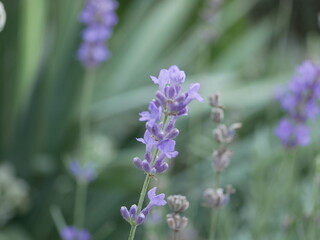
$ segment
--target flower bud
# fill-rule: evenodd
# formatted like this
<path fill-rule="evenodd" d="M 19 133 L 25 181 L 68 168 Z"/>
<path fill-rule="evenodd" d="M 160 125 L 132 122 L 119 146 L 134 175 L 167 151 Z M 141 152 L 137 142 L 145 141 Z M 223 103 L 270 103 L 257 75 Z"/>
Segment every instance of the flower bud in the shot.
<path fill-rule="evenodd" d="M 211 208 L 220 208 L 227 204 L 229 202 L 230 196 L 233 192 L 234 194 L 234 189 L 229 185 L 226 190 L 226 194 L 222 188 L 215 189 L 209 188 L 205 190 L 204 195 L 205 202 L 205 206 Z"/>
<path fill-rule="evenodd" d="M 137 157 L 136 156 L 133 160 L 134 165 L 139 169 L 143 170 L 142 163 L 141 159 L 140 159 Z"/>
<path fill-rule="evenodd" d="M 172 195 L 167 198 L 168 204 L 171 210 L 176 213 L 180 213 L 183 212 L 188 209 L 189 205 L 189 203 L 185 196 L 179 195 Z"/>
<path fill-rule="evenodd" d="M 142 213 L 140 213 L 136 219 L 136 224 L 140 225 L 141 224 L 143 223 L 145 219 L 145 215 Z"/>
<path fill-rule="evenodd" d="M 214 137 L 218 143 L 231 143 L 233 140 L 237 129 L 241 128 L 242 124 L 240 123 L 233 123 L 228 129 L 227 126 L 222 124 L 217 127 L 213 132 Z"/>
<path fill-rule="evenodd" d="M 145 161 L 142 161 L 142 167 L 145 172 L 150 172 L 151 168 L 150 165 L 147 160 L 143 160 Z"/>
<path fill-rule="evenodd" d="M 220 104 L 220 95 L 217 93 L 215 93 L 211 95 L 209 99 L 209 102 L 211 106 L 217 108 L 221 108 L 222 106 Z"/>
<path fill-rule="evenodd" d="M 188 218 L 184 216 L 181 218 L 180 225 L 180 229 L 182 229 L 186 227 L 188 223 Z"/>
<path fill-rule="evenodd" d="M 120 210 L 121 214 L 124 219 L 128 221 L 130 217 L 130 215 L 128 209 L 124 206 L 122 206 Z"/>
<path fill-rule="evenodd" d="M 171 215 L 172 214 L 168 214 L 167 217 L 167 223 L 170 229 L 175 230 L 176 228 L 175 220 L 174 219 Z"/>
<path fill-rule="evenodd" d="M 224 116 L 224 112 L 222 108 L 212 108 L 211 114 L 211 118 L 213 122 L 217 123 L 221 123 L 222 119 L 223 121 Z"/>
<path fill-rule="evenodd" d="M 188 220 L 188 218 L 184 216 L 182 218 L 179 214 L 173 213 L 175 214 L 168 214 L 167 217 L 167 223 L 170 229 L 171 229 L 178 232 L 179 231 L 187 226 Z"/>
<path fill-rule="evenodd" d="M 231 157 L 232 157 L 233 153 L 232 151 L 225 149 L 220 149 L 222 150 L 214 151 L 213 156 L 213 165 L 214 169 L 218 172 L 221 172 L 229 165 Z"/>
<path fill-rule="evenodd" d="M 129 212 L 130 212 L 130 216 L 131 218 L 135 218 L 138 210 L 137 204 L 136 206 L 135 204 L 131 206 Z"/>

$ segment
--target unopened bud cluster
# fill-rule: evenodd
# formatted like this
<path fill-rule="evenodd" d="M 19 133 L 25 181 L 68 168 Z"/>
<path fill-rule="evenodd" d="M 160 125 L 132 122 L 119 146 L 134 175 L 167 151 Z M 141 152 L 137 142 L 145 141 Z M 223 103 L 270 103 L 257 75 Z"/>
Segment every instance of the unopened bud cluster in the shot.
<path fill-rule="evenodd" d="M 185 211 L 189 208 L 189 203 L 185 196 L 179 195 L 172 195 L 167 198 L 167 201 L 170 208 L 173 212 L 173 213 L 167 215 L 167 223 L 170 229 L 174 230 L 174 231 L 178 232 L 186 227 L 188 222 L 188 218 L 184 216 L 179 215 Z"/>
<path fill-rule="evenodd" d="M 221 188 L 214 189 L 210 188 L 206 189 L 204 193 L 205 203 L 204 205 L 207 207 L 216 209 L 219 208 L 223 207 L 225 205 L 229 202 L 230 196 L 232 194 L 235 192 L 234 188 L 230 185 L 229 184 L 225 190 Z"/>
<path fill-rule="evenodd" d="M 219 187 L 219 179 L 220 173 L 224 171 L 225 168 L 227 168 L 233 155 L 232 151 L 228 149 L 228 145 L 234 140 L 237 129 L 241 128 L 242 124 L 240 123 L 233 123 L 228 127 L 224 124 L 221 123 L 224 118 L 224 112 L 223 107 L 220 102 L 220 98 L 219 94 L 215 93 L 209 99 L 210 106 L 212 107 L 211 112 L 211 120 L 218 125 L 213 131 L 213 136 L 216 141 L 219 145 L 218 149 L 214 150 L 212 155 L 213 159 L 213 167 L 217 175 L 216 185 L 215 188 L 209 188 L 205 190 L 204 194 L 205 206 L 211 208 L 216 209 L 221 207 L 225 205 L 229 202 L 230 196 L 235 191 L 230 185 L 225 190 Z"/>
<path fill-rule="evenodd" d="M 211 111 L 211 120 L 218 125 L 213 131 L 213 135 L 216 141 L 220 144 L 220 149 L 213 151 L 213 165 L 214 169 L 218 172 L 222 172 L 229 164 L 231 158 L 233 154 L 230 150 L 227 149 L 227 145 L 231 143 L 234 139 L 237 129 L 241 128 L 242 124 L 240 123 L 233 123 L 228 128 L 225 124 L 221 124 L 224 117 L 224 112 L 223 107 L 220 103 L 220 98 L 219 94 L 215 93 L 210 97 L 209 101 L 212 108 Z"/>

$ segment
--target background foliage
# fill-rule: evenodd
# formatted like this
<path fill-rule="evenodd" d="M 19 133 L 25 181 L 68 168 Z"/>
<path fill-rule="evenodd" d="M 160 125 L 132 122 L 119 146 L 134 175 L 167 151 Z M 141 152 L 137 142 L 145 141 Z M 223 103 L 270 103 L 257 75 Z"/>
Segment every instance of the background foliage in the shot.
<path fill-rule="evenodd" d="M 320 167 L 315 165 L 318 151 L 319 127 L 314 123 L 314 145 L 290 153 L 283 150 L 273 133 L 273 128 L 282 114 L 274 100 L 274 90 L 288 81 L 294 71 L 294 67 L 306 58 L 319 59 L 320 48 L 319 27 L 317 19 L 320 3 L 315 0 L 225 0 L 219 8 L 210 9 L 209 1 L 193 0 L 121 0 L 118 12 L 120 21 L 110 42 L 113 57 L 98 69 L 94 97 L 90 106 L 90 114 L 93 133 L 87 148 L 92 150 L 92 160 L 99 166 L 100 176 L 90 187 L 86 225 L 95 235 L 95 239 L 126 239 L 130 226 L 122 220 L 119 213 L 120 206 L 136 202 L 144 176 L 134 168 L 131 161 L 132 157 L 143 154 L 143 147 L 134 140 L 143 134 L 143 124 L 139 122 L 137 113 L 145 109 L 155 90 L 149 78 L 160 70 L 174 64 L 186 71 L 189 83 L 195 81 L 202 84 L 201 94 L 207 99 L 212 92 L 219 91 L 226 109 L 228 122 L 242 121 L 244 126 L 233 148 L 235 154 L 231 164 L 222 180 L 224 184 L 232 183 L 237 190 L 229 206 L 222 211 L 219 226 L 219 239 L 316 239 L 317 230 L 314 222 L 308 220 L 308 213 L 313 210 L 312 194 L 317 194 L 319 185 L 313 184 L 316 175 L 320 173 Z M 0 121 L 0 160 L 14 165 L 18 177 L 24 179 L 29 186 L 29 207 L 1 228 L 0 239 L 49 239 L 59 239 L 50 212 L 50 207 L 59 206 L 69 224 L 72 219 L 74 192 L 74 181 L 65 168 L 68 159 L 77 156 L 76 150 L 79 132 L 79 106 L 84 70 L 75 57 L 80 41 L 81 24 L 77 20 L 83 4 L 83 0 L 28 0 L 3 0 L 7 13 L 7 23 L 0 35 Z M 207 235 L 209 213 L 201 207 L 203 190 L 212 185 L 211 152 L 216 147 L 210 133 L 214 126 L 209 119 L 209 104 L 194 103 L 190 110 L 190 115 L 179 123 L 181 134 L 177 140 L 179 155 L 172 164 L 170 172 L 155 182 L 166 194 L 181 193 L 189 198 L 191 206 L 187 213 L 190 219 L 189 236 L 193 239 L 202 239 Z M 137 239 L 151 239 L 150 232 L 159 232 L 156 239 L 168 239 L 164 220 L 156 225 L 150 221 L 145 228 L 139 229 Z"/>

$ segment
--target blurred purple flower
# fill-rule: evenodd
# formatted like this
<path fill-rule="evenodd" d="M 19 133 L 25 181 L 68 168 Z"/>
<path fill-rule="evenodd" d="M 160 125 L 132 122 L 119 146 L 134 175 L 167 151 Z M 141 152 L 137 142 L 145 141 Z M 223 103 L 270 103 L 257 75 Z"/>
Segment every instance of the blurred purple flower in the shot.
<path fill-rule="evenodd" d="M 82 229 L 78 229 L 72 226 L 67 226 L 61 230 L 60 235 L 62 239 L 63 240 L 90 240 L 91 238 L 91 234 L 86 230 Z"/>
<path fill-rule="evenodd" d="M 310 142 L 310 132 L 307 126 L 302 124 L 296 124 L 289 119 L 285 118 L 279 121 L 279 123 L 275 130 L 275 132 L 276 136 L 280 139 L 283 145 L 289 148 L 295 147 L 299 145 L 300 146 L 305 146 L 309 144 Z"/>
<path fill-rule="evenodd" d="M 283 110 L 285 110 L 288 114 L 288 118 L 281 120 L 275 130 L 276 136 L 280 139 L 284 146 L 291 148 L 297 146 L 306 146 L 311 142 L 310 137 L 310 132 L 306 124 L 308 120 L 311 120 L 319 116 L 320 111 L 319 107 L 320 91 L 320 66 L 310 61 L 306 61 L 296 68 L 296 76 L 294 76 L 289 84 L 288 90 L 277 94 L 277 98 Z"/>
<path fill-rule="evenodd" d="M 78 179 L 82 181 L 89 182 L 93 181 L 96 177 L 96 173 L 95 169 L 91 166 L 87 165 L 85 166 L 81 166 L 78 161 L 73 160 L 69 162 L 69 171 Z"/>
<path fill-rule="evenodd" d="M 95 67 L 110 57 L 110 53 L 106 46 L 105 47 L 105 42 L 110 38 L 112 34 L 112 30 L 115 24 L 117 24 L 118 19 L 115 11 L 118 6 L 117 1 L 113 0 L 87 0 L 86 4 L 80 16 L 80 21 L 88 26 L 83 30 L 82 34 L 83 42 L 80 47 L 78 51 L 78 59 L 87 67 Z"/>

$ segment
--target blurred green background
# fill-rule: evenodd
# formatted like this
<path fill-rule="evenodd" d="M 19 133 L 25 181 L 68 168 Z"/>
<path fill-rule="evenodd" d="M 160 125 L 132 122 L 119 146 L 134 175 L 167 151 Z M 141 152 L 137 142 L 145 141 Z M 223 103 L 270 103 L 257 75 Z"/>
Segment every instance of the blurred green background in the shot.
<path fill-rule="evenodd" d="M 156 90 L 149 77 L 174 64 L 187 72 L 187 83 L 200 82 L 202 86 L 201 93 L 206 100 L 215 91 L 220 92 L 226 111 L 227 123 L 241 121 L 243 125 L 238 138 L 232 147 L 235 153 L 230 166 L 222 177 L 222 184 L 233 184 L 237 190 L 229 205 L 221 211 L 218 229 L 218 239 L 256 240 L 318 239 L 320 222 L 312 217 L 318 208 L 320 166 L 316 164 L 319 150 L 319 124 L 313 123 L 313 145 L 288 152 L 282 148 L 273 133 L 274 126 L 283 114 L 274 100 L 274 91 L 289 80 L 293 74 L 295 66 L 307 58 L 319 61 L 320 43 L 318 16 L 320 2 L 316 0 L 228 0 L 221 1 L 191 0 L 121 0 L 118 10 L 119 22 L 108 44 L 112 52 L 112 58 L 99 67 L 96 74 L 94 94 L 90 107 L 91 138 L 87 147 L 92 153 L 92 159 L 99 167 L 99 178 L 90 185 L 87 211 L 86 226 L 94 235 L 94 240 L 115 239 L 126 239 L 129 231 L 129 225 L 120 217 L 119 207 L 137 202 L 144 176 L 142 172 L 134 168 L 131 158 L 143 155 L 144 147 L 134 139 L 143 135 L 144 124 L 138 121 L 138 113 L 144 110 Z M 0 179 L 0 240 L 47 240 L 60 239 L 49 210 L 54 206 L 60 208 L 68 224 L 72 223 L 75 182 L 66 169 L 66 164 L 69 159 L 77 156 L 77 147 L 79 136 L 79 108 L 84 75 L 84 69 L 76 59 L 76 52 L 81 40 L 80 33 L 83 27 L 77 19 L 85 1 L 79 0 L 2 0 L 7 13 L 7 23 L 0 35 L 0 158 L 1 164 Z M 213 171 L 211 167 L 211 153 L 216 146 L 211 134 L 214 125 L 209 121 L 210 108 L 207 101 L 203 104 L 193 102 L 188 116 L 181 119 L 178 124 L 181 133 L 177 139 L 177 150 L 181 153 L 171 164 L 170 171 L 153 183 L 168 195 L 178 193 L 186 195 L 192 205 L 186 214 L 189 218 L 189 227 L 185 239 L 207 239 L 209 213 L 202 205 L 202 191 L 213 184 Z M 137 239 L 160 240 L 169 238 L 164 219 L 159 223 L 150 222 L 138 229 Z M 7 204 L 18 198 L 22 199 L 6 218 Z M 7 176 L 10 171 L 6 163 L 15 169 L 16 180 L 12 175 Z M 15 188 L 19 189 L 10 197 L 3 193 Z M 164 216 L 169 210 L 164 207 L 160 213 Z"/>

